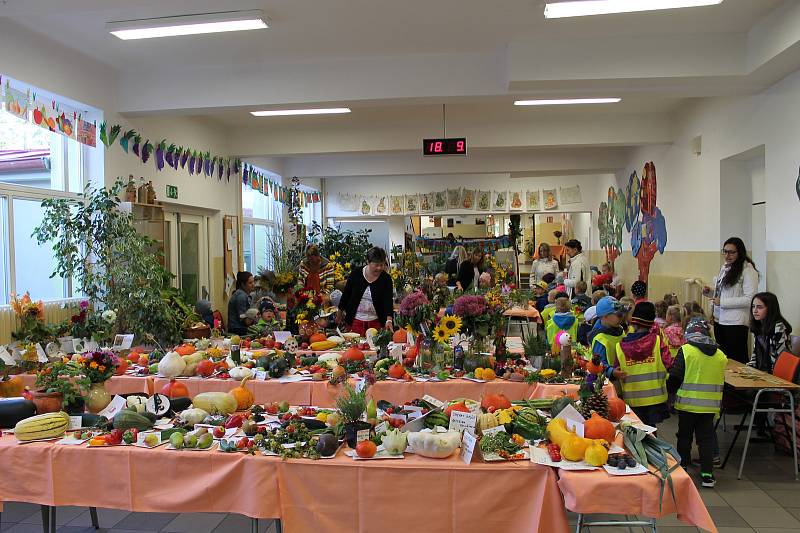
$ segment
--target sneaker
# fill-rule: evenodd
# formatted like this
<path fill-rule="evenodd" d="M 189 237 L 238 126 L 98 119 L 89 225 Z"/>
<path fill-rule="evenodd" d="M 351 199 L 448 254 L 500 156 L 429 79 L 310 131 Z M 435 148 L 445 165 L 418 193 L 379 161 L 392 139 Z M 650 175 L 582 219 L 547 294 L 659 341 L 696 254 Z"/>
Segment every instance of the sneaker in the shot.
<path fill-rule="evenodd" d="M 716 482 L 714 477 L 713 474 L 701 474 L 701 483 L 702 487 L 708 488 L 712 488 L 715 487 Z"/>

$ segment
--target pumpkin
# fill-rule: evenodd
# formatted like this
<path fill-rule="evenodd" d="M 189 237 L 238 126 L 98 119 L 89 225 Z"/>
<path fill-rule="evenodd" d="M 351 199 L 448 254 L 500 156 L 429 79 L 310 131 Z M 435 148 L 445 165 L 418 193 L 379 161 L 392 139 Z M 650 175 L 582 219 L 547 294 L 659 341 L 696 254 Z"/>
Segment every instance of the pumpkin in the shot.
<path fill-rule="evenodd" d="M 179 376 L 186 369 L 186 363 L 180 355 L 175 351 L 170 351 L 158 362 L 158 370 L 160 374 L 168 378 L 173 378 Z"/>
<path fill-rule="evenodd" d="M 364 361 L 365 357 L 364 353 L 356 347 L 350 347 L 343 353 L 339 360 L 342 363 L 353 361 Z"/>
<path fill-rule="evenodd" d="M 203 377 L 210 377 L 214 373 L 216 369 L 216 365 L 210 360 L 203 360 L 198 363 L 197 370 L 197 374 Z"/>
<path fill-rule="evenodd" d="M 249 375 L 242 380 L 240 385 L 234 388 L 229 393 L 233 395 L 237 402 L 237 410 L 243 411 L 251 407 L 254 402 L 254 396 L 253 392 L 246 388 L 246 382 L 250 379 Z"/>
<path fill-rule="evenodd" d="M 322 342 L 327 340 L 327 336 L 323 333 L 313 333 L 309 338 L 309 344 L 316 342 Z"/>
<path fill-rule="evenodd" d="M 461 402 L 451 404 L 445 409 L 445 413 L 449 418 L 453 411 L 470 412 L 470 409 L 466 406 L 465 402 L 461 401 Z"/>
<path fill-rule="evenodd" d="M 621 398 L 617 397 L 613 397 L 608 399 L 608 408 L 609 418 L 612 422 L 616 422 L 620 421 L 625 414 L 627 409 L 625 402 Z"/>
<path fill-rule="evenodd" d="M 0 397 L 20 397 L 24 389 L 24 383 L 18 375 L 12 378 L 4 381 L 0 381 Z"/>
<path fill-rule="evenodd" d="M 394 343 L 403 344 L 407 343 L 408 337 L 406 329 L 399 329 L 394 331 L 392 339 Z"/>
<path fill-rule="evenodd" d="M 174 351 L 178 353 L 179 355 L 184 356 L 190 355 L 194 353 L 196 349 L 193 345 L 189 344 L 185 344 L 175 348 Z"/>
<path fill-rule="evenodd" d="M 585 438 L 582 438 L 576 434 L 573 433 L 569 436 L 568 436 L 560 446 L 560 452 L 563 458 L 572 461 L 580 461 L 584 459 L 585 453 L 591 441 Z"/>
<path fill-rule="evenodd" d="M 487 411 L 495 411 L 503 409 L 507 409 L 511 407 L 511 403 L 504 394 L 487 394 L 482 398 L 481 405 L 482 408 Z M 486 370 L 484 370 L 484 376 L 486 376 Z"/>
<path fill-rule="evenodd" d="M 496 378 L 496 374 L 492 368 L 487 368 L 483 370 L 483 375 L 482 379 L 488 381 L 492 381 Z"/>
<path fill-rule="evenodd" d="M 238 380 L 242 380 L 253 376 L 253 372 L 250 368 L 242 366 L 237 366 L 229 369 L 229 374 L 232 379 Z"/>
<path fill-rule="evenodd" d="M 187 388 L 184 384 L 180 382 L 175 379 L 170 379 L 170 381 L 163 386 L 160 393 L 170 398 L 185 397 L 190 396 Z"/>
<path fill-rule="evenodd" d="M 402 379 L 406 374 L 406 370 L 404 366 L 398 363 L 396 363 L 389 367 L 388 373 L 389 377 L 396 379 Z"/>
<path fill-rule="evenodd" d="M 129 361 L 126 359 L 120 359 L 118 364 L 115 370 L 115 375 L 119 376 L 124 375 L 129 366 Z"/>
<path fill-rule="evenodd" d="M 603 367 L 602 363 L 598 361 L 597 364 L 593 359 L 586 364 L 586 369 L 589 373 L 597 375 L 601 374 L 603 371 Z"/>
<path fill-rule="evenodd" d="M 595 441 L 587 447 L 584 453 L 584 458 L 585 462 L 593 466 L 602 466 L 608 461 L 608 448 L 599 442 Z"/>
<path fill-rule="evenodd" d="M 615 429 L 612 423 L 608 420 L 602 417 L 593 411 L 591 416 L 584 424 L 584 437 L 590 439 L 602 439 L 610 443 L 615 441 Z"/>
<path fill-rule="evenodd" d="M 405 358 L 415 360 L 418 353 L 418 348 L 414 345 L 413 345 L 406 351 L 405 356 Z"/>

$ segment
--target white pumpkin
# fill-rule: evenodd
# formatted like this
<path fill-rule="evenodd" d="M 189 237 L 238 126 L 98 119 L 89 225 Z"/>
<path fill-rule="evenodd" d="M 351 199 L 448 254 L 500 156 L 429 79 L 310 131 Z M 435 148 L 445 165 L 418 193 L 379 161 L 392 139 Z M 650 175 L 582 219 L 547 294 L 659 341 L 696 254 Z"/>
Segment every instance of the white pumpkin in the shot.
<path fill-rule="evenodd" d="M 436 432 L 424 431 L 418 432 L 411 432 L 407 434 L 408 444 L 416 454 L 426 457 L 435 458 L 445 458 L 450 456 L 459 447 L 461 439 L 460 432 L 456 431 Z"/>
<path fill-rule="evenodd" d="M 337 345 L 341 344 L 345 342 L 345 338 L 338 336 L 330 336 L 326 338 L 328 339 L 326 340 L 336 343 Z"/>
<path fill-rule="evenodd" d="M 322 354 L 317 361 L 320 365 L 324 365 L 331 369 L 335 368 L 338 364 L 341 354 L 333 352 L 330 352 Z"/>
<path fill-rule="evenodd" d="M 182 375 L 180 374 L 185 370 L 186 364 L 181 355 L 176 352 L 171 351 L 164 356 L 158 364 L 158 371 L 163 377 L 172 378 Z"/>
<path fill-rule="evenodd" d="M 129 407 L 146 404 L 148 397 L 139 395 L 131 395 L 126 398 L 126 406 Z"/>
<path fill-rule="evenodd" d="M 351 341 L 360 337 L 362 336 L 358 333 L 352 332 L 346 332 L 342 334 L 344 338 Z"/>
<path fill-rule="evenodd" d="M 202 409 L 196 408 L 191 408 L 185 410 L 180 413 L 179 418 L 184 422 L 192 425 L 202 423 L 205 418 L 209 416 L 209 413 Z"/>
<path fill-rule="evenodd" d="M 238 381 L 240 381 L 248 377 L 252 377 L 253 374 L 251 369 L 247 367 L 239 366 L 235 366 L 228 371 L 230 377 Z"/>

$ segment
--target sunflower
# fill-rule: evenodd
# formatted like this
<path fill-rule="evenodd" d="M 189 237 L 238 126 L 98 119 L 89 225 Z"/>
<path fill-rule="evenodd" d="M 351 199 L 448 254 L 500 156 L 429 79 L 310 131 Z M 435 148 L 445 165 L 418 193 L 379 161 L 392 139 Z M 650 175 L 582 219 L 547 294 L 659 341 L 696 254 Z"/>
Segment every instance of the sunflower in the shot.
<path fill-rule="evenodd" d="M 450 336 L 445 328 L 441 325 L 440 325 L 433 329 L 433 337 L 436 341 L 445 343 L 449 340 Z"/>
<path fill-rule="evenodd" d="M 456 334 L 460 331 L 462 324 L 461 318 L 459 316 L 449 315 L 445 315 L 441 320 L 439 326 L 443 328 L 446 332 L 449 337 Z"/>

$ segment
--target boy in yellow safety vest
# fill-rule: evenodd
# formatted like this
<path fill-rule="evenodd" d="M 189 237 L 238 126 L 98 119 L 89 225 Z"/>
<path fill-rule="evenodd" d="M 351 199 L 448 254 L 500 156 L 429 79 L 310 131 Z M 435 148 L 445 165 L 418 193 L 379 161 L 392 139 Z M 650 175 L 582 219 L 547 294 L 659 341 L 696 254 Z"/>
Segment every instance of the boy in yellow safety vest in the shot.
<path fill-rule="evenodd" d="M 614 377 L 618 378 L 622 373 L 619 369 L 615 368 L 616 354 L 616 347 L 622 339 L 624 332 L 620 325 L 625 311 L 616 298 L 609 296 L 602 297 L 595 307 L 598 321 L 589 334 L 588 339 L 591 347 L 592 361 L 596 364 L 602 363 L 605 368 L 605 373 L 608 378 Z"/>
<path fill-rule="evenodd" d="M 619 375 L 624 400 L 644 423 L 654 427 L 669 416 L 667 403 L 668 397 L 666 384 L 667 380 L 667 369 L 671 367 L 672 360 L 668 347 L 662 342 L 659 329 L 655 325 L 656 312 L 654 304 L 648 301 L 642 301 L 635 305 L 630 322 L 635 331 L 627 334 L 617 346 L 616 351 L 617 356 L 615 366 L 621 371 Z"/>
<path fill-rule="evenodd" d="M 576 339 L 578 323 L 577 318 L 571 310 L 570 301 L 568 298 L 562 297 L 556 300 L 555 305 L 555 312 L 550 320 L 547 322 L 545 327 L 548 346 L 552 346 L 556 333 L 561 330 L 566 331 L 570 334 L 570 339 Z"/>
<path fill-rule="evenodd" d="M 716 440 L 714 421 L 720 412 L 723 394 L 725 369 L 727 365 L 727 358 L 710 335 L 710 327 L 703 317 L 692 317 L 685 328 L 685 343 L 679 350 L 669 373 L 668 388 L 670 392 L 677 391 L 675 407 L 679 415 L 677 449 L 684 467 L 691 465 L 692 437 L 698 444 L 701 466 L 701 482 L 703 487 L 714 487 L 713 465 Z"/>

